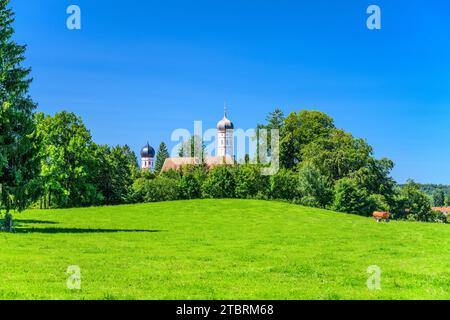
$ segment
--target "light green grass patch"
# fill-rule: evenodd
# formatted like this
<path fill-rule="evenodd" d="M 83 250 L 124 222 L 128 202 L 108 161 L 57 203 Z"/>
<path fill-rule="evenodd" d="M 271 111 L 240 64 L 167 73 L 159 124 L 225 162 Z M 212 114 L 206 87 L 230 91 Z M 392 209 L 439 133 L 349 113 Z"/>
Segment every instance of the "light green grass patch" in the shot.
<path fill-rule="evenodd" d="M 0 299 L 450 299 L 450 226 L 445 225 L 405 222 L 376 223 L 373 219 L 303 207 L 285 203 L 248 200 L 196 200 L 110 207 L 39 211 L 33 210 L 16 215 L 17 234 L 0 233 Z M 74 264 L 81 268 L 81 290 L 69 290 L 66 285 L 67 267 Z M 381 290 L 369 290 L 366 285 L 367 267 L 374 264 L 381 268 Z"/>

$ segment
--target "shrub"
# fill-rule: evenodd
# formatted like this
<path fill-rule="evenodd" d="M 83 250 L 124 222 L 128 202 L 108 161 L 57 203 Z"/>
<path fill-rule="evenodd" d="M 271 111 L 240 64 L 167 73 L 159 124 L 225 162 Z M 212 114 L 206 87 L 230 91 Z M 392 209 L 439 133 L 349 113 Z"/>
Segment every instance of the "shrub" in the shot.
<path fill-rule="evenodd" d="M 293 172 L 289 170 L 285 169 L 281 169 L 278 173 L 270 177 L 270 195 L 272 199 L 293 200 L 298 199 L 300 196 L 298 192 L 298 188 L 297 183 L 298 183 L 298 179 L 297 175 Z"/>
<path fill-rule="evenodd" d="M 203 183 L 206 178 L 206 173 L 204 168 L 199 166 L 190 166 L 183 169 L 183 175 L 180 181 L 180 187 L 181 197 L 184 199 L 194 199 L 202 197 L 202 187 Z"/>
<path fill-rule="evenodd" d="M 235 198 L 235 182 L 233 173 L 231 168 L 227 166 L 218 166 L 210 171 L 207 178 L 203 184 L 202 189 L 202 193 L 205 198 Z"/>
<path fill-rule="evenodd" d="M 267 178 L 260 175 L 260 167 L 252 165 L 242 165 L 235 168 L 235 197 L 245 199 L 247 198 L 264 197 L 264 195 L 267 191 Z"/>
<path fill-rule="evenodd" d="M 373 205 L 371 201 L 370 197 L 365 189 L 358 188 L 357 183 L 353 180 L 349 178 L 342 178 L 336 182 L 335 186 L 335 190 L 334 201 L 332 207 L 333 210 L 346 213 L 357 214 L 361 215 L 368 216 L 372 214 Z"/>
<path fill-rule="evenodd" d="M 177 180 L 165 177 L 158 177 L 158 178 L 151 180 L 146 181 L 143 187 L 143 198 L 144 202 L 148 202 L 171 201 L 180 199 L 180 190 L 179 181 Z"/>
<path fill-rule="evenodd" d="M 300 203 L 306 206 L 317 207 L 325 208 L 327 205 L 333 201 L 333 193 L 328 181 L 326 177 L 322 175 L 320 171 L 310 164 L 306 164 L 300 169 L 299 173 L 298 182 L 298 186 L 299 194 L 301 194 L 301 198 Z"/>
<path fill-rule="evenodd" d="M 395 200 L 395 208 L 396 218 L 406 218 L 409 220 L 421 221 L 425 222 L 433 220 L 431 205 L 431 201 L 425 193 L 421 191 L 418 185 L 413 181 L 409 181 L 401 190 L 397 196 Z"/>

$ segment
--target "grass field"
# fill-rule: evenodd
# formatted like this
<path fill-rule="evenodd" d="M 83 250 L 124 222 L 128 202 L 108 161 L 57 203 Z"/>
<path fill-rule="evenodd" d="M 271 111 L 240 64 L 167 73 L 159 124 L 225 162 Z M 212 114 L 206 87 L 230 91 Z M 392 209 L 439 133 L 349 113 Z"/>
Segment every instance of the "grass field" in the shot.
<path fill-rule="evenodd" d="M 376 223 L 372 219 L 297 206 L 285 203 L 247 200 L 198 200 L 96 208 L 42 211 L 29 211 L 16 215 L 17 234 L 0 233 L 0 299 L 450 299 L 450 225 L 444 225 L 404 222 Z M 71 264 L 81 267 L 81 290 L 69 290 L 66 285 L 66 270 Z M 381 290 L 369 290 L 366 285 L 369 265 L 378 265 L 381 269 Z"/>

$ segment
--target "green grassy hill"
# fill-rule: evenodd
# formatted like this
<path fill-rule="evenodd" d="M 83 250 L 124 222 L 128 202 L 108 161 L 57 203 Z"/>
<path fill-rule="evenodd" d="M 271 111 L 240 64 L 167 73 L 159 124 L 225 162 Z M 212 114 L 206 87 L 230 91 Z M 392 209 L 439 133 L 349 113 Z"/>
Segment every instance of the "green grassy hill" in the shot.
<path fill-rule="evenodd" d="M 376 223 L 372 219 L 297 206 L 284 203 L 247 200 L 197 200 L 111 207 L 42 211 L 29 211 L 16 216 L 17 234 L 0 234 L 0 299 L 296 299 L 450 299 L 450 226 L 444 225 L 404 222 Z M 79 265 L 82 276 L 81 290 L 70 290 L 66 288 L 67 268 L 71 265 Z M 382 269 L 381 290 L 370 291 L 367 287 L 367 267 L 376 264 Z"/>

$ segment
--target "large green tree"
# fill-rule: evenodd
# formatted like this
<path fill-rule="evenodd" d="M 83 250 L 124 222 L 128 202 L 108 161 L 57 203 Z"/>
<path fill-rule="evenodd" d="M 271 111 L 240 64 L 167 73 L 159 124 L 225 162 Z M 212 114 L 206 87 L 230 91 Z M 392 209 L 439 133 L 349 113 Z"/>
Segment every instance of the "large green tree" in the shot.
<path fill-rule="evenodd" d="M 114 205 L 132 202 L 132 186 L 138 170 L 136 154 L 127 145 L 111 147 L 101 145 L 103 146 L 96 146 L 95 154 L 95 167 L 92 173 L 95 178 L 94 180 L 97 189 L 101 194 L 103 204 L 110 205 Z"/>
<path fill-rule="evenodd" d="M 92 141 L 91 134 L 82 122 L 81 118 L 72 113 L 66 112 L 61 112 L 51 116 L 46 116 L 41 113 L 36 115 L 38 122 L 38 134 L 42 141 L 41 156 L 42 160 L 41 163 L 42 167 L 41 174 L 46 202 L 48 207 L 56 206 L 59 207 L 73 207 L 91 205 L 101 203 L 102 198 L 96 187 L 96 175 L 97 165 L 95 155 L 95 145 Z"/>
<path fill-rule="evenodd" d="M 333 119 L 324 113 L 319 111 L 309 110 L 302 110 L 299 112 L 292 112 L 285 118 L 280 135 L 280 158 L 281 166 L 287 168 L 294 168 L 302 159 L 302 149 L 312 142 L 320 138 L 328 138 L 335 127 L 334 124 Z"/>
<path fill-rule="evenodd" d="M 167 145 L 163 142 L 161 142 L 159 146 L 158 151 L 156 156 L 155 169 L 154 167 L 155 174 L 159 174 L 161 171 L 163 166 L 166 159 L 170 157 Z"/>
<path fill-rule="evenodd" d="M 435 190 L 433 193 L 433 202 L 434 206 L 439 207 L 444 206 L 446 201 L 445 196 L 445 194 L 443 190 Z"/>
<path fill-rule="evenodd" d="M 328 137 L 322 137 L 314 140 L 302 149 L 302 158 L 304 162 L 310 162 L 324 174 L 331 181 L 336 181 L 347 176 L 351 173 L 367 166 L 372 159 L 373 149 L 364 139 L 355 139 L 352 135 L 341 130 L 334 129 Z"/>
<path fill-rule="evenodd" d="M 423 221 L 424 222 L 431 221 L 432 215 L 431 202 L 429 197 L 425 193 L 421 191 L 419 185 L 412 180 L 409 180 L 405 186 L 401 189 L 397 197 L 397 205 L 395 209 L 396 217 L 399 218 L 405 218 L 409 220 Z"/>
<path fill-rule="evenodd" d="M 35 133 L 35 124 L 33 120 L 33 111 L 36 106 L 28 94 L 29 86 L 31 82 L 30 69 L 22 67 L 26 48 L 14 42 L 12 38 L 14 31 L 12 25 L 14 18 L 14 14 L 8 7 L 8 0 L 0 0 L 0 208 L 6 211 L 5 221 L 7 230 L 12 230 L 10 210 L 24 210 L 33 198 L 39 169 L 38 152 L 36 151 L 38 144 Z"/>

